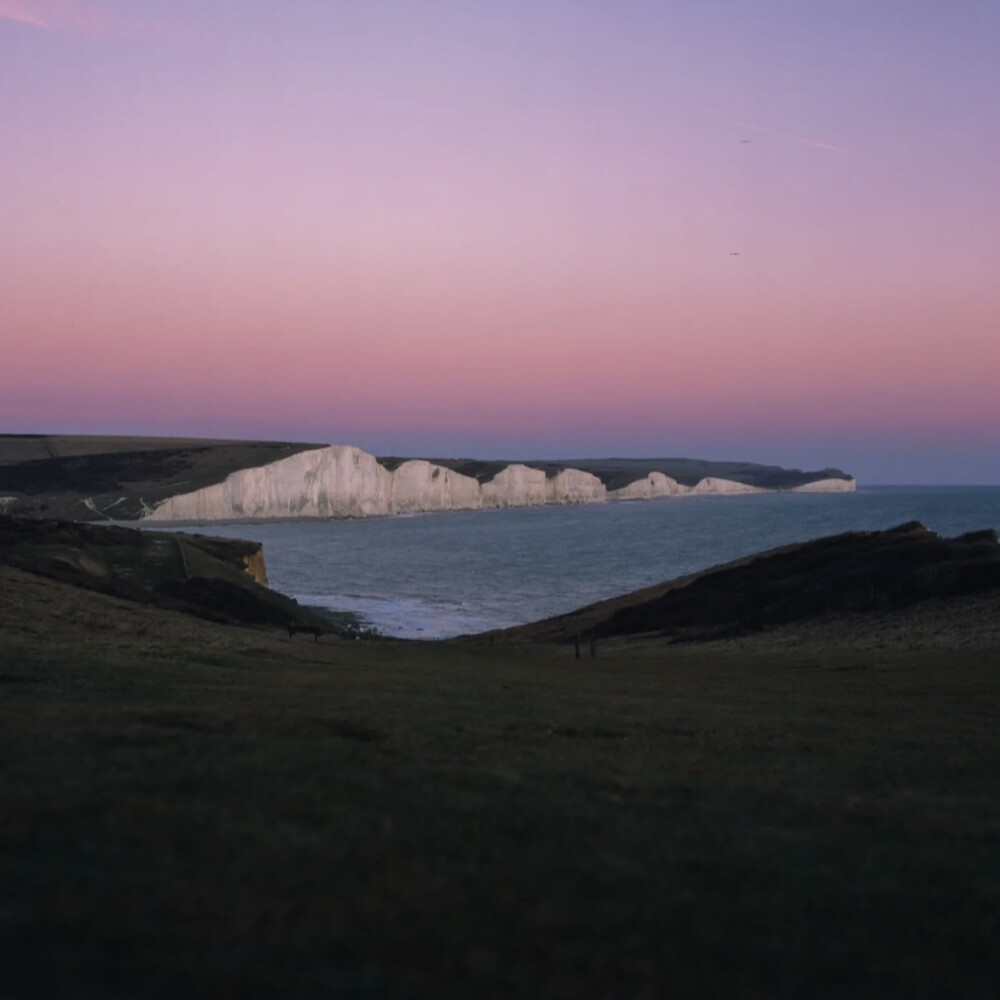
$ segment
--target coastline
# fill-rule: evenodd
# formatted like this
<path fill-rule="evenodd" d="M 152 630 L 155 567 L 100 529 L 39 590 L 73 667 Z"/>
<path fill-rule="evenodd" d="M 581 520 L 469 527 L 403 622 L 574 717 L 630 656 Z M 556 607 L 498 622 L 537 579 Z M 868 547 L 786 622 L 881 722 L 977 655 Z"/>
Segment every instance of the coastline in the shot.
<path fill-rule="evenodd" d="M 839 495 L 857 492 L 860 488 L 852 490 L 834 489 L 829 490 L 765 489 L 725 492 L 687 492 L 646 498 L 630 496 L 609 497 L 601 500 L 513 504 L 501 506 L 451 507 L 368 514 L 282 514 L 274 516 L 236 516 L 214 519 L 188 519 L 168 520 L 164 518 L 144 517 L 134 520 L 105 519 L 102 523 L 133 527 L 156 529 L 239 526 L 393 520 L 429 517 L 456 513 L 501 514 L 519 510 L 568 508 L 598 506 L 641 505 L 700 499 L 729 500 L 751 496 L 818 495 Z"/>
<path fill-rule="evenodd" d="M 483 480 L 429 460 L 409 459 L 389 469 L 373 455 L 353 446 L 334 445 L 298 453 L 265 465 L 237 470 L 221 481 L 186 493 L 171 495 L 151 507 L 144 504 L 141 522 L 186 523 L 356 518 L 448 511 L 570 505 L 689 496 L 744 495 L 766 493 L 855 493 L 857 485 L 853 477 L 827 477 L 799 482 L 804 473 L 795 472 L 794 485 L 771 487 L 708 475 L 689 485 L 660 471 L 650 471 L 643 477 L 611 488 L 592 470 L 564 467 L 557 472 L 520 463 L 510 463 Z"/>

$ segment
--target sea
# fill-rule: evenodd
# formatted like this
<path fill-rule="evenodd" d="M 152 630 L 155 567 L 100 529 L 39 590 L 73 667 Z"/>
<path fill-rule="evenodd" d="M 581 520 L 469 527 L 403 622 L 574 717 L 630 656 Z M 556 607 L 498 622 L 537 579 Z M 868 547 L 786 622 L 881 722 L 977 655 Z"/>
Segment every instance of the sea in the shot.
<path fill-rule="evenodd" d="M 668 497 L 657 500 L 452 512 L 345 520 L 302 520 L 199 524 L 184 530 L 262 541 L 270 585 L 304 604 L 357 615 L 365 626 L 387 636 L 417 639 L 450 637 L 534 621 L 777 546 L 853 530 L 885 529 L 915 519 L 945 537 L 1000 525 L 1000 486 L 869 486 L 848 494 L 766 494 Z"/>

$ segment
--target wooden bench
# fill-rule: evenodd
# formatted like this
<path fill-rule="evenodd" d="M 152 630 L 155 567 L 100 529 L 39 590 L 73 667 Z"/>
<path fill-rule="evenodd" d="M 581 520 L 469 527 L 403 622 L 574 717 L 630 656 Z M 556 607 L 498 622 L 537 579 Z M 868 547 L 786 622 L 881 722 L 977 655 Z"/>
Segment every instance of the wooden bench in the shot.
<path fill-rule="evenodd" d="M 312 634 L 317 642 L 323 630 L 318 626 L 301 624 L 289 623 L 287 627 L 290 640 L 296 633 Z"/>

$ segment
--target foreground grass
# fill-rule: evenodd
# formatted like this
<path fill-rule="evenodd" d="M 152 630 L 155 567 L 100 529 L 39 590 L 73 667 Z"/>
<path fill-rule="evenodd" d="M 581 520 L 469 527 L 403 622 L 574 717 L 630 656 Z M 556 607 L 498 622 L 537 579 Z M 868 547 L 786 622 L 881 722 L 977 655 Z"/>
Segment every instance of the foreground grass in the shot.
<path fill-rule="evenodd" d="M 990 996 L 1000 975 L 994 944 L 1000 935 L 1000 790 L 998 777 L 1000 678 L 994 653 L 735 652 L 635 646 L 576 661 L 567 649 L 440 644 L 292 642 L 198 623 L 172 641 L 162 616 L 130 637 L 96 630 L 33 637 L 9 629 L 0 646 L 0 968 L 8 997 L 524 996 Z"/>

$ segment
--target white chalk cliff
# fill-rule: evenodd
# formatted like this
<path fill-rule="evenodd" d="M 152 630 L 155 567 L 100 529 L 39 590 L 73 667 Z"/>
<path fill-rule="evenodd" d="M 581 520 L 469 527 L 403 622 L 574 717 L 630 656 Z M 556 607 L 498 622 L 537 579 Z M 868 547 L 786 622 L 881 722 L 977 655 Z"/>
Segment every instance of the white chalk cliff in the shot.
<path fill-rule="evenodd" d="M 680 484 L 674 479 L 659 472 L 651 472 L 648 476 L 620 488 L 608 491 L 608 499 L 653 499 L 690 492 L 690 488 Z"/>
<path fill-rule="evenodd" d="M 440 510 L 477 509 L 483 506 L 479 483 L 475 479 L 423 460 L 413 460 L 402 463 L 394 472 L 387 473 L 391 478 L 391 489 L 388 508 L 381 513 L 408 513 Z"/>
<path fill-rule="evenodd" d="M 813 481 L 794 488 L 790 492 L 803 493 L 826 492 L 856 492 L 856 480 L 852 479 L 825 479 Z"/>
<path fill-rule="evenodd" d="M 652 499 L 666 496 L 768 492 L 746 484 L 710 477 L 689 488 L 657 471 L 620 489 L 608 490 L 597 475 L 569 467 L 548 478 L 544 470 L 512 463 L 486 483 L 425 460 L 404 461 L 393 472 L 379 464 L 375 456 L 353 446 L 335 445 L 297 453 L 267 465 L 235 471 L 220 483 L 168 498 L 146 514 L 145 520 L 176 521 L 359 517 L 422 512 L 598 502 L 615 499 Z M 829 479 L 795 488 L 795 492 L 853 491 L 854 480 Z"/>
<path fill-rule="evenodd" d="M 552 478 L 546 480 L 545 503 L 583 503 L 600 502 L 607 498 L 608 492 L 603 482 L 596 476 L 589 472 L 568 468 L 560 471 Z"/>

